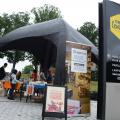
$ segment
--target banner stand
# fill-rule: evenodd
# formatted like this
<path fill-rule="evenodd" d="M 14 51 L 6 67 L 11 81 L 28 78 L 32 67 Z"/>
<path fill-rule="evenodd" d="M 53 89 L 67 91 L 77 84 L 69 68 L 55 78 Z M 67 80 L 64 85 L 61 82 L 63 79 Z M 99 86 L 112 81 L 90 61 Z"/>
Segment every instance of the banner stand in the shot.
<path fill-rule="evenodd" d="M 45 90 L 45 94 L 43 103 L 42 116 L 42 120 L 44 120 L 45 117 L 50 117 L 61 118 L 65 118 L 65 120 L 67 120 L 67 89 L 66 87 L 56 86 L 47 86 Z M 56 93 L 56 97 L 55 95 Z"/>

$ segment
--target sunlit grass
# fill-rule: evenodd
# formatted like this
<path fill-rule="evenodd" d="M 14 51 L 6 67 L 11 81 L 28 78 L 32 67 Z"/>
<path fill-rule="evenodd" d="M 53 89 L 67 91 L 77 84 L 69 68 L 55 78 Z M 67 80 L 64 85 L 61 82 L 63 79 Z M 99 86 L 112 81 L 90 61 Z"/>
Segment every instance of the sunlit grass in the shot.
<path fill-rule="evenodd" d="M 96 81 L 91 81 L 90 91 L 93 92 L 93 91 L 97 92 L 98 90 L 98 82 Z"/>
<path fill-rule="evenodd" d="M 98 82 L 96 81 L 91 81 L 90 89 L 91 93 L 93 91 L 97 92 L 98 90 Z M 22 74 L 21 78 L 28 79 L 30 78 L 30 74 Z"/>

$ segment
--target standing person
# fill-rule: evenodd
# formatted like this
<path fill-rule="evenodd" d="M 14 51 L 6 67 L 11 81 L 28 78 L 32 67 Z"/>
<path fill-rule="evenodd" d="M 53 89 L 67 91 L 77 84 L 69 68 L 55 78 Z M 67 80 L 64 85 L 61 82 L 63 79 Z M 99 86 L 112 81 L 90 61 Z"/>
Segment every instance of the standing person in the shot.
<path fill-rule="evenodd" d="M 2 93 L 4 97 L 5 95 L 5 90 L 4 85 L 5 81 L 4 78 L 6 75 L 5 68 L 7 67 L 7 63 L 3 63 L 5 64 L 0 68 L 0 79 L 2 82 L 1 81 L 2 87 Z"/>
<path fill-rule="evenodd" d="M 16 79 L 19 80 L 20 80 L 21 76 L 21 71 L 19 71 L 16 75 Z"/>
<path fill-rule="evenodd" d="M 13 100 L 14 100 L 14 92 L 16 85 L 16 84 L 18 81 L 16 78 L 17 70 L 15 68 L 13 71 L 12 69 L 11 80 L 11 88 L 9 92 L 9 96 L 8 99 Z"/>
<path fill-rule="evenodd" d="M 4 78 L 6 74 L 5 71 L 6 66 L 7 68 L 7 63 L 3 63 L 5 64 L 0 68 L 0 80 L 4 80 L 2 79 Z"/>

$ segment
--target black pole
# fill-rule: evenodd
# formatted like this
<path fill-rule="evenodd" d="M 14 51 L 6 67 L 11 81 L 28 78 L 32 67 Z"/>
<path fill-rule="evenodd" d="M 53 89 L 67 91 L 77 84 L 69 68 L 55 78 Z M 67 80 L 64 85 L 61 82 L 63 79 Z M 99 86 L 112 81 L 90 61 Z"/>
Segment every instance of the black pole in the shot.
<path fill-rule="evenodd" d="M 99 62 L 99 74 L 98 89 L 98 98 L 97 113 L 97 118 L 103 120 L 105 120 L 105 115 L 106 109 L 105 111 L 106 101 L 106 75 L 107 77 L 106 73 L 107 75 L 106 71 L 107 57 L 107 23 L 108 25 L 107 20 L 106 7 L 108 0 L 103 0 L 103 3 L 99 4 L 99 59 L 100 57 Z"/>
<path fill-rule="evenodd" d="M 99 72 L 98 79 L 98 97 L 97 112 L 97 118 L 103 120 L 105 119 L 105 109 L 104 111 L 105 107 L 105 103 L 104 105 L 105 101 L 105 91 L 104 93 L 105 89 L 105 83 L 103 79 L 105 78 L 103 78 L 104 74 L 103 76 L 104 72 L 103 67 L 104 62 L 103 57 L 104 59 L 104 48 L 103 33 L 103 5 L 101 2 L 99 5 L 99 58 L 98 67 L 99 67 L 98 71 L 99 69 L 98 74 Z M 100 59 L 101 57 L 102 59 L 102 60 Z"/>

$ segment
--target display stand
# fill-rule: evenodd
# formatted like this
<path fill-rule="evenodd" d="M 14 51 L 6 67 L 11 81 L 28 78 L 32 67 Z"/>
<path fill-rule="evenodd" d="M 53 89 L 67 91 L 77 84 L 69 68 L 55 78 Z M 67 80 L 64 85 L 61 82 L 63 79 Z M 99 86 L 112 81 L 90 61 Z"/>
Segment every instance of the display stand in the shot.
<path fill-rule="evenodd" d="M 47 86 L 45 92 L 43 107 L 42 112 L 42 120 L 44 120 L 45 117 L 50 117 L 61 118 L 65 118 L 65 120 L 67 120 L 67 88 L 65 87 L 51 86 Z"/>

